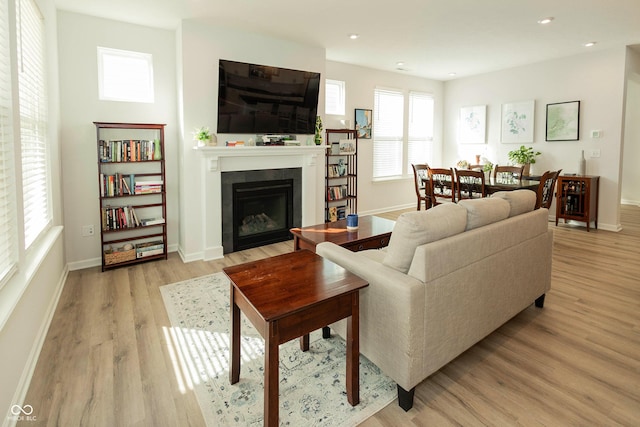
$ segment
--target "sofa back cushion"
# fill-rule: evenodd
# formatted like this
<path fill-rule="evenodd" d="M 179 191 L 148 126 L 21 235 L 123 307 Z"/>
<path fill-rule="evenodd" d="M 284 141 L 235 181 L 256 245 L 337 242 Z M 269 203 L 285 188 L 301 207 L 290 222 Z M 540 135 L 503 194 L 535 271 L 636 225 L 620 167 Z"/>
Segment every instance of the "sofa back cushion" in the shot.
<path fill-rule="evenodd" d="M 446 203 L 424 211 L 407 212 L 400 215 L 397 220 L 392 233 L 383 263 L 383 264 L 404 273 L 408 272 L 415 251 L 418 246 L 460 233 L 465 230 L 467 219 L 467 210 L 457 204 Z"/>
<path fill-rule="evenodd" d="M 466 209 L 467 213 L 466 230 L 469 230 L 487 225 L 496 222 L 500 221 L 509 217 L 510 209 L 510 205 L 506 200 L 499 198 L 480 198 L 476 199 L 471 199 L 461 200 L 458 204 Z"/>
<path fill-rule="evenodd" d="M 500 191 L 492 194 L 491 198 L 501 198 L 507 201 L 511 208 L 509 216 L 510 217 L 516 216 L 534 210 L 536 203 L 536 194 L 533 190 L 521 189 L 523 190 L 505 191 Z"/>

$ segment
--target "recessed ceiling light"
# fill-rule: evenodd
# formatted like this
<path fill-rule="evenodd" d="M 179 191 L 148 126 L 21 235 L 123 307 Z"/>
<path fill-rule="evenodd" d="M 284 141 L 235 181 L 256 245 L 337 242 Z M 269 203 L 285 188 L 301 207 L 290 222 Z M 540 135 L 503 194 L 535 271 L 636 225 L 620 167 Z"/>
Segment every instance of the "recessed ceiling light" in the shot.
<path fill-rule="evenodd" d="M 451 72 L 447 74 L 452 77 L 457 75 L 458 74 L 454 72 Z"/>
<path fill-rule="evenodd" d="M 597 42 L 588 42 L 583 45 L 586 47 L 590 47 L 594 46 Z"/>
<path fill-rule="evenodd" d="M 406 64 L 402 61 L 399 61 L 395 64 L 398 66 L 402 66 Z"/>
<path fill-rule="evenodd" d="M 554 17 L 548 17 L 541 19 L 537 21 L 539 24 L 544 25 L 551 23 L 554 19 Z"/>
<path fill-rule="evenodd" d="M 352 33 L 354 34 L 350 34 L 349 37 L 350 39 L 354 40 L 358 38 L 359 38 L 359 34 Z"/>

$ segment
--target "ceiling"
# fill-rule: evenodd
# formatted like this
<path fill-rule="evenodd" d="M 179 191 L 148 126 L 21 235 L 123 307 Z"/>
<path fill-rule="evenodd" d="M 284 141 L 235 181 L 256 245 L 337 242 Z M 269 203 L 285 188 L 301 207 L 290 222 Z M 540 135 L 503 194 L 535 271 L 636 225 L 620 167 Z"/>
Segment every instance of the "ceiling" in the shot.
<path fill-rule="evenodd" d="M 160 28 L 177 28 L 181 19 L 196 19 L 215 25 L 231 26 L 326 48 L 326 59 L 378 69 L 398 72 L 439 80 L 447 80 L 597 50 L 640 44 L 640 0 L 367 0 L 136 0 L 55 0 L 57 8 L 89 15 Z M 555 17 L 551 24 L 541 25 L 536 21 L 546 17 Z M 583 47 L 585 42 L 597 42 L 592 48 Z M 348 37 L 353 33 L 360 35 L 354 41 Z"/>

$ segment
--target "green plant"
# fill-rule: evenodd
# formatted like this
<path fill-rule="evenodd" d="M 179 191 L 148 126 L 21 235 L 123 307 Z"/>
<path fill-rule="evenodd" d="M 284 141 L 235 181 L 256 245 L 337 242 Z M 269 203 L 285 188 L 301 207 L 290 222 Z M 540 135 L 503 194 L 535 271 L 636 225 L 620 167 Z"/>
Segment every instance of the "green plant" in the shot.
<path fill-rule="evenodd" d="M 509 160 L 515 164 L 523 165 L 536 163 L 536 157 L 542 154 L 540 152 L 536 151 L 531 147 L 527 147 L 523 145 L 517 149 L 508 152 L 508 156 Z"/>
<path fill-rule="evenodd" d="M 200 127 L 202 128 L 197 128 L 193 133 L 194 140 L 205 142 L 209 141 L 211 139 L 211 135 L 210 131 L 208 127 Z"/>
<path fill-rule="evenodd" d="M 321 133 L 323 129 L 322 119 L 320 115 L 316 117 L 315 130 L 315 134 L 314 141 L 315 139 L 315 144 L 320 145 L 322 141 L 322 137 Z"/>
<path fill-rule="evenodd" d="M 486 160 L 482 168 L 484 172 L 490 172 L 492 171 L 494 166 L 493 163 L 487 160 Z"/>

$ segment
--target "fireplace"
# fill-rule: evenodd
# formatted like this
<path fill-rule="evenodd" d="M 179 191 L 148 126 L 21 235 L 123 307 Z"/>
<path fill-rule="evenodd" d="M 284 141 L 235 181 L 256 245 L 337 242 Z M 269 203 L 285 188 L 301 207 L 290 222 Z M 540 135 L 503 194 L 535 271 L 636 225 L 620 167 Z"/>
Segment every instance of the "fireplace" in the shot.
<path fill-rule="evenodd" d="M 290 229 L 293 225 L 293 179 L 262 182 L 237 183 L 232 185 L 233 197 L 233 250 L 236 251 L 291 239 Z"/>
<path fill-rule="evenodd" d="M 302 219 L 302 177 L 301 168 L 286 168 L 282 169 L 255 170 L 222 172 L 222 243 L 224 254 L 291 239 L 290 228 L 301 226 Z"/>

